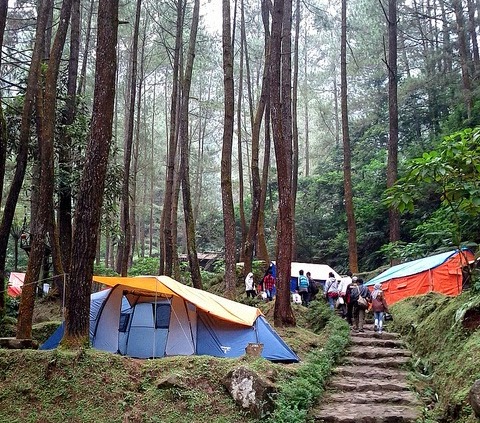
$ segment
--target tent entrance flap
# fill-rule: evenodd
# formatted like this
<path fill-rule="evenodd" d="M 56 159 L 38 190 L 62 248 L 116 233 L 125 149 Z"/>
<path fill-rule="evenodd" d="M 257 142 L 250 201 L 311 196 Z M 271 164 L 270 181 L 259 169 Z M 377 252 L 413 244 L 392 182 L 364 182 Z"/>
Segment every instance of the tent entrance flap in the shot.
<path fill-rule="evenodd" d="M 131 317 L 128 333 L 126 339 L 124 351 L 120 350 L 120 353 L 131 357 L 142 358 L 163 357 L 165 354 L 170 318 L 170 303 L 162 301 L 157 303 L 140 303 L 136 305 Z M 145 342 L 146 339 L 151 342 Z"/>

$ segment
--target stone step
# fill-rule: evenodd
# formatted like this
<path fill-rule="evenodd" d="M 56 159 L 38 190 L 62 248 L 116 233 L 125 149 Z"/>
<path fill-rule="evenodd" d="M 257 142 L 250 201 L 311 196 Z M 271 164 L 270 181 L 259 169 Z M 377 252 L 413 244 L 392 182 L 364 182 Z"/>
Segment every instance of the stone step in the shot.
<path fill-rule="evenodd" d="M 352 344 L 359 346 L 371 346 L 389 348 L 404 348 L 405 344 L 402 340 L 396 339 L 386 339 L 379 337 L 368 337 L 352 336 L 351 339 Z"/>
<path fill-rule="evenodd" d="M 394 405 L 407 405 L 414 406 L 421 405 L 415 394 L 410 391 L 385 391 L 376 389 L 378 390 L 372 390 L 360 392 L 355 391 L 345 392 L 334 392 L 326 393 L 322 398 L 322 404 L 327 403 L 338 404 L 336 403 L 365 404 L 371 404 L 386 403 Z"/>
<path fill-rule="evenodd" d="M 385 368 L 399 368 L 403 367 L 408 364 L 410 358 L 405 356 L 389 357 L 384 357 L 375 359 L 369 358 L 357 357 L 351 356 L 347 356 L 344 360 L 344 364 L 348 364 L 358 366 L 373 366 Z"/>
<path fill-rule="evenodd" d="M 376 379 L 381 378 L 390 380 L 393 379 L 400 379 L 405 380 L 407 376 L 408 372 L 404 370 L 381 367 L 377 367 L 376 365 L 363 366 L 337 366 L 333 371 L 334 374 L 342 376 L 347 376 L 361 378 L 361 377 L 366 378 L 371 377 Z"/>
<path fill-rule="evenodd" d="M 385 339 L 401 339 L 400 334 L 393 332 L 384 331 L 380 334 L 374 331 L 372 326 L 371 328 L 367 327 L 364 327 L 364 332 L 359 332 L 352 329 L 351 334 L 352 337 L 374 338 Z"/>
<path fill-rule="evenodd" d="M 377 404 L 353 404 L 343 403 L 337 404 L 327 404 L 325 408 L 316 409 L 311 412 L 313 421 L 321 423 L 398 423 L 404 422 L 411 423 L 415 422 L 420 417 L 421 413 L 420 408 L 403 405 Z"/>
<path fill-rule="evenodd" d="M 364 358 L 375 359 L 381 358 L 402 357 L 410 357 L 411 353 L 409 350 L 397 348 L 389 348 L 370 346 L 354 346 L 349 349 L 347 354 L 352 357 Z"/>
<path fill-rule="evenodd" d="M 329 386 L 332 390 L 343 391 L 359 391 L 359 392 L 371 390 L 388 391 L 405 391 L 410 389 L 410 388 L 406 381 L 399 379 L 377 379 L 360 377 L 338 376 L 334 376 L 330 381 Z"/>

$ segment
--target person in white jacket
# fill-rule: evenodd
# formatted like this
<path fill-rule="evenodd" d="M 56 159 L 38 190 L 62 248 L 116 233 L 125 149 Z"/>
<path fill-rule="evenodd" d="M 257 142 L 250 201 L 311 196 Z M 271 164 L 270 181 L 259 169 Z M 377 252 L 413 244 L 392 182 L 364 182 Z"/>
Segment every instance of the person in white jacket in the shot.
<path fill-rule="evenodd" d="M 256 297 L 256 293 L 253 274 L 254 273 L 250 272 L 246 275 L 245 282 L 245 287 L 247 298 L 252 297 L 250 298 L 254 298 Z"/>
<path fill-rule="evenodd" d="M 339 295 L 338 300 L 339 305 L 338 307 L 341 313 L 342 318 L 346 318 L 347 316 L 347 305 L 346 296 L 347 288 L 352 282 L 352 272 L 348 271 L 346 276 L 342 276 L 340 283 L 339 281 L 338 290 Z"/>

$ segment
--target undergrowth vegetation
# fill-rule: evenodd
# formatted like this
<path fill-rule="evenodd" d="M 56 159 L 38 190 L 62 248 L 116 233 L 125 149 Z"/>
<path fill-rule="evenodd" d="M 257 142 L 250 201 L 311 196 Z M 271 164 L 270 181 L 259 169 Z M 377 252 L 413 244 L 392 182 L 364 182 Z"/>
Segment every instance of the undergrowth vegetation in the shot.
<path fill-rule="evenodd" d="M 205 356 L 171 357 L 152 360 L 139 360 L 90 349 L 71 351 L 61 349 L 46 351 L 0 349 L 0 421 L 12 423 L 44 422 L 55 423 L 75 422 L 116 423 L 123 421 L 131 423 L 174 423 L 187 421 L 193 423 L 251 423 L 259 421 L 235 403 L 224 386 L 225 375 L 240 366 L 247 367 L 262 377 L 271 381 L 277 386 L 278 392 L 275 398 L 275 411 L 265 419 L 271 422 L 305 422 L 308 410 L 322 393 L 331 369 L 344 350 L 349 338 L 349 327 L 331 311 L 323 301 L 313 302 L 308 309 L 300 305 L 293 305 L 297 327 L 275 328 L 279 334 L 301 359 L 299 364 L 272 363 L 261 358 L 245 356 L 237 359 L 228 359 Z M 42 343 L 59 322 L 44 322 L 34 325 L 34 338 Z M 37 310 L 44 318 L 54 310 L 52 302 L 42 301 Z M 274 302 L 257 304 L 272 323 Z M 162 384 L 162 380 L 176 380 L 172 386 Z"/>
<path fill-rule="evenodd" d="M 323 393 L 328 379 L 335 364 L 343 353 L 350 340 L 349 331 L 349 326 L 345 321 L 335 317 L 329 320 L 325 328 L 326 343 L 323 348 L 314 350 L 308 354 L 305 364 L 300 367 L 295 378 L 288 381 L 281 387 L 281 391 L 276 400 L 276 408 L 269 420 L 270 423 L 300 423 L 306 421 L 308 411 Z"/>
<path fill-rule="evenodd" d="M 397 303 L 390 308 L 394 317 L 393 328 L 403 334 L 415 356 L 413 361 L 415 371 L 414 382 L 426 405 L 424 412 L 424 422 L 455 422 L 470 423 L 477 422 L 468 400 L 469 391 L 475 380 L 480 378 L 480 295 L 467 292 L 453 298 L 434 293 L 410 298 Z"/>

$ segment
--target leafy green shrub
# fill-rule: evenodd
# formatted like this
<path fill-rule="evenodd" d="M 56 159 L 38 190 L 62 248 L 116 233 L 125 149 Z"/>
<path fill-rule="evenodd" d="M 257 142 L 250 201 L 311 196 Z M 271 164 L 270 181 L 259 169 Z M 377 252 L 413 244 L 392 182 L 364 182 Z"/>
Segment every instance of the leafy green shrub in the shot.
<path fill-rule="evenodd" d="M 118 276 L 118 272 L 117 274 L 113 269 L 105 267 L 103 264 L 98 264 L 100 265 L 94 265 L 94 275 L 103 276 Z"/>
<path fill-rule="evenodd" d="M 158 258 L 150 257 L 145 257 L 143 258 L 139 258 L 134 262 L 132 266 L 129 270 L 129 276 L 152 275 L 159 275 L 159 269 L 160 263 Z"/>
<path fill-rule="evenodd" d="M 14 297 L 6 296 L 6 316 L 17 318 L 18 316 L 19 307 L 20 303 L 20 297 L 12 298 Z"/>
<path fill-rule="evenodd" d="M 16 334 L 16 326 L 17 322 L 16 318 L 14 318 L 10 316 L 5 316 L 4 318 L 0 320 L 0 337 L 14 337 Z"/>
<path fill-rule="evenodd" d="M 312 302 L 310 306 L 307 310 L 306 317 L 307 328 L 311 329 L 313 332 L 318 333 L 325 328 L 330 319 L 333 317 L 334 313 L 329 306 L 326 301 L 321 300 L 319 301 Z"/>

